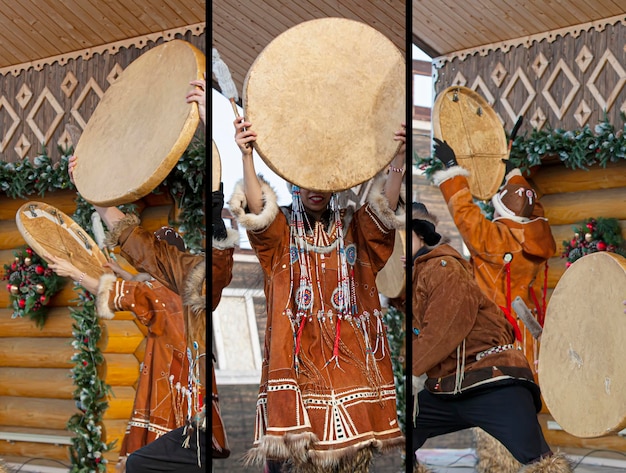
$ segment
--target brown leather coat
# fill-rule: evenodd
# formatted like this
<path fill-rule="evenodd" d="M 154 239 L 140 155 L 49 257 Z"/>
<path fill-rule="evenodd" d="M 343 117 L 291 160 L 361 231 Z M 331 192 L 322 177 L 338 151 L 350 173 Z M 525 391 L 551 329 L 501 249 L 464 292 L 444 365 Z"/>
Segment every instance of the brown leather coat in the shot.
<path fill-rule="evenodd" d="M 522 351 L 514 348 L 486 355 L 477 361 L 477 354 L 493 348 L 512 344 L 514 340 L 513 330 L 500 309 L 481 291 L 473 277 L 470 265 L 455 249 L 443 243 L 415 259 L 413 268 L 412 319 L 413 329 L 419 330 L 419 334 L 412 333 L 412 375 L 419 376 L 426 373 L 428 377 L 425 386 L 430 392 L 453 395 L 457 387 L 462 392 L 496 381 L 521 382 L 530 386 L 538 394 L 529 365 Z M 463 374 L 462 385 L 456 386 L 456 374 Z"/>
<path fill-rule="evenodd" d="M 181 391 L 181 386 L 186 388 L 189 368 L 186 352 L 186 341 L 181 298 L 156 280 L 143 282 L 118 280 L 112 274 L 102 276 L 98 292 L 97 304 L 99 317 L 113 318 L 113 311 L 131 311 L 148 330 L 144 359 L 142 363 L 132 413 L 120 451 L 120 455 L 125 456 L 158 438 L 169 431 L 184 425 L 187 413 L 187 402 Z"/>
<path fill-rule="evenodd" d="M 297 331 L 288 314 L 296 312 L 294 299 L 301 269 L 296 258 L 293 266 L 289 219 L 278 209 L 275 191 L 263 180 L 264 211 L 257 215 L 246 212 L 246 198 L 240 183 L 228 205 L 240 224 L 244 226 L 264 272 L 267 304 L 267 323 L 254 445 L 248 456 L 251 461 L 261 464 L 266 458 L 289 459 L 297 465 L 317 466 L 321 472 L 339 467 L 340 471 L 355 471 L 348 466 L 358 455 L 376 449 L 403 445 L 404 439 L 397 422 L 395 385 L 375 277 L 393 251 L 395 229 L 403 225 L 404 215 L 394 216 L 380 190 L 382 186 L 374 185 L 367 204 L 343 219 L 345 245 L 349 269 L 353 274 L 356 296 L 354 301 L 356 313 L 351 320 L 338 321 L 335 296 L 338 285 L 338 239 L 331 238 L 319 247 L 309 243 L 313 294 L 312 308 Z M 332 358 L 336 339 L 340 350 L 338 364 Z M 296 356 L 297 344 L 302 348 Z"/>

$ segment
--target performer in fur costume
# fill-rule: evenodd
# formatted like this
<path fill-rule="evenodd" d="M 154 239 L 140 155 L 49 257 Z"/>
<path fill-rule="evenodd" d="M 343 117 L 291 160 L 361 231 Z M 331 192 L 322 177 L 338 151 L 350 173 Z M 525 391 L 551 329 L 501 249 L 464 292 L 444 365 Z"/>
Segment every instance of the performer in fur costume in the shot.
<path fill-rule="evenodd" d="M 436 172 L 433 177 L 434 183 L 438 185 L 448 205 L 449 210 L 469 252 L 474 275 L 478 284 L 488 297 L 500 306 L 516 331 L 516 344 L 521 346 L 532 368 L 536 380 L 539 343 L 518 319 L 516 314 L 510 303 L 519 296 L 530 310 L 535 319 L 542 325 L 546 310 L 547 260 L 555 254 L 556 245 L 542 207 L 535 192 L 519 171 L 506 160 L 507 168 L 504 183 L 491 200 L 495 209 L 493 221 L 487 219 L 471 195 L 467 178 L 470 172 L 458 165 L 454 151 L 446 142 L 435 139 L 435 157 L 444 164 L 445 170 Z M 519 466 L 506 449 L 486 433 L 474 431 L 479 459 L 478 471 L 482 473 L 512 473 L 517 471 Z M 521 116 L 508 139 L 511 144 L 522 121 Z"/>
<path fill-rule="evenodd" d="M 206 471 L 206 404 L 203 394 L 206 382 L 206 259 L 204 254 L 194 254 L 183 252 L 141 227 L 139 220 L 135 215 L 126 215 L 116 207 L 94 207 L 109 230 L 106 244 L 111 248 L 119 244 L 122 256 L 139 271 L 149 274 L 181 297 L 190 375 L 187 382 L 188 403 L 196 407 L 197 415 L 187 414 L 184 426 L 171 431 L 129 455 L 126 462 L 126 473 L 150 471 L 185 473 L 197 473 Z M 220 296 L 222 288 L 230 281 L 232 266 L 232 251 L 237 240 L 235 234 L 230 237 L 224 231 L 221 238 L 214 239 L 213 247 L 222 252 L 224 273 L 213 274 L 213 290 L 218 283 Z M 205 80 L 194 80 L 189 83 L 195 88 L 188 93 L 185 99 L 188 103 L 197 102 L 201 123 L 206 124 Z M 213 448 L 217 439 L 222 447 L 227 447 L 224 436 L 223 428 L 220 423 L 213 431 Z M 75 168 L 79 164 L 78 156 L 72 156 L 67 164 L 71 179 Z M 212 421 L 216 421 L 215 409 L 216 403 L 212 402 Z M 216 256 L 215 249 L 212 256 L 215 264 Z M 214 293 L 213 304 L 217 305 Z"/>
<path fill-rule="evenodd" d="M 426 373 L 427 377 L 423 389 L 414 394 L 413 452 L 419 449 L 428 438 L 477 426 L 496 437 L 524 467 L 523 471 L 559 473 L 572 471 L 569 463 L 563 455 L 553 453 L 545 440 L 536 414 L 541 408 L 540 392 L 523 352 L 514 346 L 514 331 L 502 312 L 481 290 L 473 276 L 470 264 L 436 232 L 436 218 L 421 204 L 414 203 L 411 222 L 413 267 L 412 272 L 412 375 L 418 377 Z M 415 471 L 427 471 L 424 466 L 415 464 Z"/>
<path fill-rule="evenodd" d="M 353 212 L 339 209 L 337 195 L 292 187 L 293 205 L 279 209 L 275 192 L 255 171 L 250 143 L 257 139 L 252 124 L 238 118 L 235 122 L 236 140 L 242 152 L 244 178 L 236 187 L 228 207 L 244 228 L 264 270 L 268 317 L 254 443 L 248 455 L 248 462 L 261 464 L 270 459 L 270 467 L 283 463 L 283 471 L 314 472 L 367 472 L 373 453 L 404 445 L 404 438 L 398 424 L 396 409 L 396 394 L 389 350 L 375 278 L 393 251 L 396 230 L 404 224 L 404 209 L 399 203 L 405 158 L 404 145 L 391 163 L 389 173 L 377 179 L 365 205 Z M 405 143 L 405 125 L 391 138 Z"/>

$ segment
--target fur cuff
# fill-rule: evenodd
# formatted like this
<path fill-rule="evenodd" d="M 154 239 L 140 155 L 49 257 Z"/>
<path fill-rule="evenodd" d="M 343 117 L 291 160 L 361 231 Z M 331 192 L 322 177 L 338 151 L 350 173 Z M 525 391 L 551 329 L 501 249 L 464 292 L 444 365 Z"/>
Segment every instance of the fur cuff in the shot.
<path fill-rule="evenodd" d="M 519 168 L 514 168 L 506 174 L 505 179 L 504 178 L 505 183 L 509 181 L 509 179 L 515 176 L 521 176 L 523 177 L 521 172 Z"/>
<path fill-rule="evenodd" d="M 228 249 L 233 247 L 239 244 L 239 232 L 233 229 L 227 229 L 227 235 L 225 239 L 221 240 L 215 239 L 217 238 L 212 238 L 212 248 L 220 250 Z"/>
<path fill-rule="evenodd" d="M 424 464 L 416 463 L 413 468 L 413 473 L 431 473 L 431 469 L 430 471 L 426 466 L 422 465 Z"/>
<path fill-rule="evenodd" d="M 109 307 L 110 292 L 117 279 L 116 275 L 106 273 L 101 276 L 98 287 L 96 298 L 96 310 L 97 314 L 100 318 L 109 320 L 114 318 L 114 312 Z"/>
<path fill-rule="evenodd" d="M 520 470 L 519 473 L 573 473 L 572 463 L 566 458 L 564 454 L 558 452 L 551 456 L 544 458 L 537 462 L 527 465 Z"/>
<path fill-rule="evenodd" d="M 502 443 L 479 427 L 472 428 L 476 444 L 476 453 L 478 461 L 475 467 L 478 473 L 517 473 L 522 466 L 502 444 Z"/>
<path fill-rule="evenodd" d="M 278 214 L 279 210 L 277 203 L 277 195 L 268 182 L 263 179 L 262 176 L 258 176 L 261 186 L 263 202 L 263 208 L 260 214 L 255 214 L 246 212 L 247 202 L 243 185 L 243 179 L 237 182 L 232 196 L 228 203 L 229 208 L 231 212 L 235 217 L 240 225 L 247 230 L 254 231 L 261 231 L 267 228 L 274 220 Z"/>
<path fill-rule="evenodd" d="M 183 304 L 189 306 L 192 313 L 197 314 L 201 311 L 206 311 L 206 296 L 203 291 L 206 280 L 206 272 L 205 261 L 203 258 L 203 261 L 195 266 L 190 272 L 185 282 L 185 288 L 183 294 Z"/>
<path fill-rule="evenodd" d="M 367 197 L 367 201 L 376 216 L 386 228 L 393 229 L 402 229 L 405 227 L 406 212 L 404 205 L 398 205 L 398 209 L 394 212 L 390 207 L 387 199 L 383 192 L 385 180 L 384 175 L 380 175 L 374 180 Z M 404 183 L 400 192 L 400 197 L 404 196 Z"/>
<path fill-rule="evenodd" d="M 108 248 L 112 248 L 118 245 L 119 238 L 123 231 L 130 227 L 137 226 L 140 224 L 140 220 L 138 216 L 134 214 L 126 214 L 125 216 L 113 225 L 113 227 L 106 233 L 105 244 Z"/>
<path fill-rule="evenodd" d="M 447 169 L 436 171 L 433 175 L 433 183 L 438 186 L 445 181 L 450 179 L 459 175 L 468 177 L 470 174 L 470 172 L 461 166 L 457 165 Z"/>

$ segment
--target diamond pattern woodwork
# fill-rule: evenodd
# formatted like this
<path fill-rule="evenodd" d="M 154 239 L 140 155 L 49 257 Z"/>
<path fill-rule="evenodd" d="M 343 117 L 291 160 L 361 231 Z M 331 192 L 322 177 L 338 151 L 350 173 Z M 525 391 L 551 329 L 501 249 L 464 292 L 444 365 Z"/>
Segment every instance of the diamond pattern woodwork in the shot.
<path fill-rule="evenodd" d="M 40 143 L 47 145 L 50 138 L 63 118 L 64 110 L 54 96 L 46 86 L 37 99 L 27 117 L 26 121 L 33 132 L 34 132 Z M 46 101 L 50 104 L 56 113 L 56 114 L 44 133 L 35 122 L 35 117 Z"/>
<path fill-rule="evenodd" d="M 582 128 L 589 118 L 591 114 L 591 109 L 588 105 L 585 100 L 582 100 L 574 113 L 574 117 L 578 123 Z"/>
<path fill-rule="evenodd" d="M 530 122 L 533 128 L 540 129 L 542 128 L 545 123 L 547 118 L 545 114 L 541 108 L 538 108 L 532 116 Z"/>
<path fill-rule="evenodd" d="M 108 83 L 112 85 L 119 77 L 123 70 L 123 69 L 117 62 L 106 77 Z"/>
<path fill-rule="evenodd" d="M 562 119 L 565 113 L 573 101 L 577 92 L 580 87 L 580 84 L 575 75 L 567 65 L 563 59 L 560 59 L 547 82 L 542 92 L 543 95 L 550 107 L 557 117 L 558 119 Z M 550 91 L 551 87 L 562 73 L 569 80 L 572 86 L 569 92 L 559 107 Z"/>
<path fill-rule="evenodd" d="M 585 72 L 591 63 L 594 57 L 589 48 L 584 44 L 583 47 L 577 56 L 575 61 L 581 71 Z"/>
<path fill-rule="evenodd" d="M 463 74 L 459 71 L 456 75 L 451 85 L 452 86 L 466 86 L 467 82 L 467 80 Z"/>
<path fill-rule="evenodd" d="M 28 104 L 33 95 L 32 91 L 30 89 L 26 84 L 23 84 L 18 93 L 16 96 L 16 99 L 21 108 L 24 109 Z"/>
<path fill-rule="evenodd" d="M 626 73 L 621 65 L 610 50 L 606 50 L 593 71 L 587 83 L 588 88 L 600 106 L 602 110 L 608 110 L 613 104 L 626 81 Z M 602 95 L 595 84 L 605 66 L 611 66 L 618 75 L 618 79 L 611 92 L 606 99 Z"/>
<path fill-rule="evenodd" d="M 74 74 L 69 70 L 65 77 L 60 86 L 66 97 L 70 97 L 78 85 L 78 81 Z"/>
<path fill-rule="evenodd" d="M 488 103 L 493 106 L 495 99 L 493 95 L 489 90 L 487 85 L 481 76 L 477 76 L 470 88 L 478 93 L 485 98 Z"/>
<path fill-rule="evenodd" d="M 81 115 L 79 109 L 91 91 L 95 92 L 98 96 L 101 99 L 104 94 L 102 90 L 93 77 L 88 82 L 83 90 L 77 99 L 72 107 L 71 113 L 83 130 L 86 126 L 87 122 Z"/>
<path fill-rule="evenodd" d="M 0 152 L 4 152 L 4 151 L 20 123 L 19 117 L 15 111 L 11 106 L 7 100 L 3 95 L 0 99 L 0 118 L 3 114 L 2 111 L 4 110 L 8 115 L 11 119 L 11 124 L 4 134 L 1 136 L 0 147 Z"/>
<path fill-rule="evenodd" d="M 22 134 L 16 145 L 14 149 L 18 156 L 23 160 L 26 156 L 31 147 L 31 144 L 26 137 Z"/>
<path fill-rule="evenodd" d="M 504 80 L 507 74 L 506 68 L 505 68 L 501 62 L 499 62 L 496 66 L 492 72 L 491 77 L 492 80 L 495 85 L 499 88 Z"/>
<path fill-rule="evenodd" d="M 521 68 L 518 68 L 505 89 L 500 100 L 510 118 L 514 123 L 520 115 L 524 115 L 533 101 L 536 95 L 536 93 L 531 82 Z M 513 108 L 508 99 L 509 94 L 512 92 L 518 80 L 522 83 L 528 95 L 520 110 L 516 111 Z"/>
<path fill-rule="evenodd" d="M 531 66 L 534 72 L 537 79 L 540 79 L 549 65 L 549 63 L 544 54 L 540 52 L 539 54 L 533 62 Z"/>

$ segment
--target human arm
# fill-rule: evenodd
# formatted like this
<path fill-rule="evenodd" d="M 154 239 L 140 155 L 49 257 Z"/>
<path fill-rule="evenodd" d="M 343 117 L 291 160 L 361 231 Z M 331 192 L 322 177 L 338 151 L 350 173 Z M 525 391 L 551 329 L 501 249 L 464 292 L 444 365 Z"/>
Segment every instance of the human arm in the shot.
<path fill-rule="evenodd" d="M 403 183 L 406 166 L 406 124 L 402 123 L 400 129 L 394 133 L 394 140 L 400 142 L 400 146 L 389 166 L 389 172 L 384 187 L 384 193 L 388 201 L 389 207 L 390 208 L 395 211 L 398 206 L 402 183 Z"/>
<path fill-rule="evenodd" d="M 48 262 L 48 267 L 54 271 L 58 275 L 64 277 L 68 277 L 80 285 L 93 294 L 97 293 L 99 281 L 85 272 L 83 272 L 67 260 L 47 254 L 45 258 Z"/>
<path fill-rule="evenodd" d="M 206 106 L 205 79 L 200 80 L 194 80 L 190 82 L 190 85 L 194 86 L 194 89 L 187 93 L 186 98 L 186 102 L 189 103 L 196 102 L 198 105 L 198 109 L 201 121 L 202 121 L 203 125 L 206 125 Z"/>
<path fill-rule="evenodd" d="M 249 211 L 255 214 L 260 214 L 263 209 L 263 195 L 260 182 L 255 169 L 253 158 L 253 150 L 252 143 L 256 140 L 257 134 L 249 128 L 253 125 L 241 117 L 235 118 L 234 125 L 236 130 L 235 139 L 242 153 L 244 193 Z"/>

